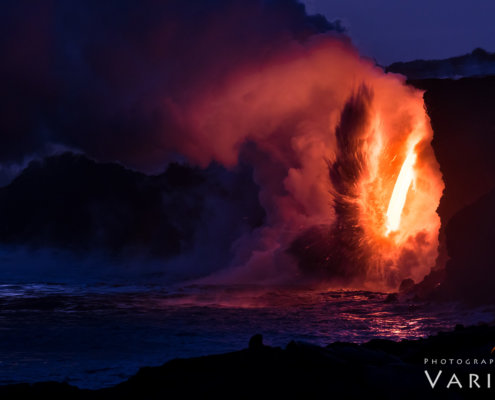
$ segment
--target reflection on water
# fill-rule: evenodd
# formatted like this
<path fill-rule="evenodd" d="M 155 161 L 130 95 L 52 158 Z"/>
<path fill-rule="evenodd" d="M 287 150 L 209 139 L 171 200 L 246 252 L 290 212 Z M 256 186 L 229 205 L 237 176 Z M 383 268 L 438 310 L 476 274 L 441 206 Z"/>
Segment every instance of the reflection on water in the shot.
<path fill-rule="evenodd" d="M 387 301 L 387 294 L 362 291 L 331 291 L 288 288 L 282 289 L 262 289 L 254 287 L 210 287 L 194 285 L 174 288 L 95 285 L 83 286 L 52 284 L 24 284 L 20 285 L 0 285 L 0 383 L 55 380 L 68 382 L 77 386 L 95 388 L 115 384 L 135 373 L 140 366 L 159 365 L 172 358 L 195 356 L 244 349 L 250 337 L 256 333 L 262 333 L 267 344 L 284 347 L 291 339 L 323 345 L 336 341 L 363 342 L 375 337 L 388 338 L 395 340 L 417 338 L 452 328 L 456 323 L 469 324 L 494 321 L 494 309 L 482 309 L 475 311 L 464 311 L 452 305 L 434 306 L 426 303 Z"/>

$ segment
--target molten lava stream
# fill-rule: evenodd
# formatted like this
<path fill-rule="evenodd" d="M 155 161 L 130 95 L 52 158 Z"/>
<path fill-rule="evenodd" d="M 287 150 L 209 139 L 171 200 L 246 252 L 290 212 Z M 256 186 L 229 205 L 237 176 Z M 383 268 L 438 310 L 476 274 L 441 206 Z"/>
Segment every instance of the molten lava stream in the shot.
<path fill-rule="evenodd" d="M 394 187 L 387 210 L 386 217 L 387 217 L 386 224 L 387 229 L 386 233 L 387 237 L 390 233 L 398 230 L 400 225 L 401 217 L 409 189 L 414 178 L 414 169 L 413 169 L 416 159 L 416 155 L 412 148 L 408 153 L 408 154 L 402 166 Z"/>

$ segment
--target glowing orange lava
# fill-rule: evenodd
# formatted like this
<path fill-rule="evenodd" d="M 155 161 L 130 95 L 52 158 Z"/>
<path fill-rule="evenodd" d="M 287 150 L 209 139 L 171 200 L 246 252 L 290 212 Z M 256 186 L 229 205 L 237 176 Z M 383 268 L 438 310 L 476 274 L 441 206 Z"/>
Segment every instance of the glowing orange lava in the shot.
<path fill-rule="evenodd" d="M 399 229 L 402 212 L 406 201 L 407 194 L 414 178 L 414 164 L 416 160 L 416 155 L 413 150 L 410 150 L 402 166 L 393 190 L 386 215 L 387 219 L 386 224 L 387 229 L 386 233 L 387 237 L 389 233 Z"/>
<path fill-rule="evenodd" d="M 298 270 L 324 272 L 339 285 L 377 290 L 396 290 L 403 279 L 422 280 L 435 264 L 438 254 L 439 217 L 436 212 L 444 186 L 440 169 L 431 144 L 433 133 L 423 100 L 423 92 L 407 85 L 404 77 L 386 73 L 371 60 L 361 58 L 351 44 L 336 37 L 323 36 L 304 44 L 297 42 L 271 53 L 269 57 L 226 76 L 224 82 L 201 91 L 189 105 L 173 105 L 174 114 L 188 116 L 179 120 L 181 136 L 175 144 L 188 159 L 205 167 L 212 161 L 234 168 L 241 159 L 252 164 L 255 182 L 259 185 L 259 200 L 266 213 L 265 225 L 236 243 L 235 267 L 228 271 L 233 281 L 258 283 L 261 278 L 277 282 L 287 276 L 298 276 Z M 295 255 L 283 251 L 308 232 L 308 245 Z"/>

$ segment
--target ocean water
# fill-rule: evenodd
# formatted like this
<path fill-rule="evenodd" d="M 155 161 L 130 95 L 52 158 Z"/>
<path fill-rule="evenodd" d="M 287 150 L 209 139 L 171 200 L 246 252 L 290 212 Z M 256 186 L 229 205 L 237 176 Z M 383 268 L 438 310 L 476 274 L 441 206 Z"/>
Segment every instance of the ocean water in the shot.
<path fill-rule="evenodd" d="M 246 348 L 250 337 L 257 332 L 263 334 L 265 344 L 284 347 L 292 340 L 324 345 L 337 341 L 363 342 L 377 337 L 397 340 L 423 337 L 444 330 L 449 330 L 459 323 L 467 325 L 494 321 L 495 312 L 491 307 L 468 312 L 452 304 L 437 305 L 413 302 L 389 302 L 386 293 L 344 290 L 312 290 L 301 288 L 273 288 L 191 285 L 183 287 L 96 285 L 72 285 L 68 284 L 26 283 L 0 285 L 0 384 L 24 382 L 53 381 L 66 382 L 83 388 L 99 388 L 119 383 L 137 372 L 140 367 L 160 365 L 173 358 L 198 356 L 237 350 Z"/>

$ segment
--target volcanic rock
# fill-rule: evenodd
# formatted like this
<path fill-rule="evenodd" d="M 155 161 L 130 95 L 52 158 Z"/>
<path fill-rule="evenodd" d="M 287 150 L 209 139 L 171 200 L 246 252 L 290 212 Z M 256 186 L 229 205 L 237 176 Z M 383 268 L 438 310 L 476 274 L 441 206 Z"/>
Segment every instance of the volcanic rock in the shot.
<path fill-rule="evenodd" d="M 298 397 L 305 398 L 341 398 L 352 399 L 373 398 L 432 399 L 454 398 L 459 399 L 488 398 L 494 391 L 486 387 L 470 389 L 468 385 L 446 389 L 448 378 L 455 372 L 464 383 L 471 372 L 483 376 L 493 369 L 488 365 L 480 365 L 481 360 L 489 360 L 495 334 L 495 326 L 484 325 L 438 334 L 429 338 L 396 342 L 383 339 L 376 339 L 360 345 L 351 343 L 333 343 L 326 348 L 294 341 L 289 344 L 285 350 L 268 346 L 257 347 L 225 354 L 194 358 L 173 360 L 159 367 L 143 368 L 135 375 L 126 381 L 113 387 L 97 390 L 82 390 L 64 383 L 17 384 L 0 387 L 0 398 L 36 399 L 41 398 L 64 399 L 152 399 L 175 398 L 234 397 L 242 399 Z M 441 368 L 442 375 L 434 389 L 430 386 L 424 371 L 435 377 Z M 440 365 L 431 360 L 452 359 L 457 362 Z M 472 363 L 473 359 L 479 360 L 477 366 Z"/>

